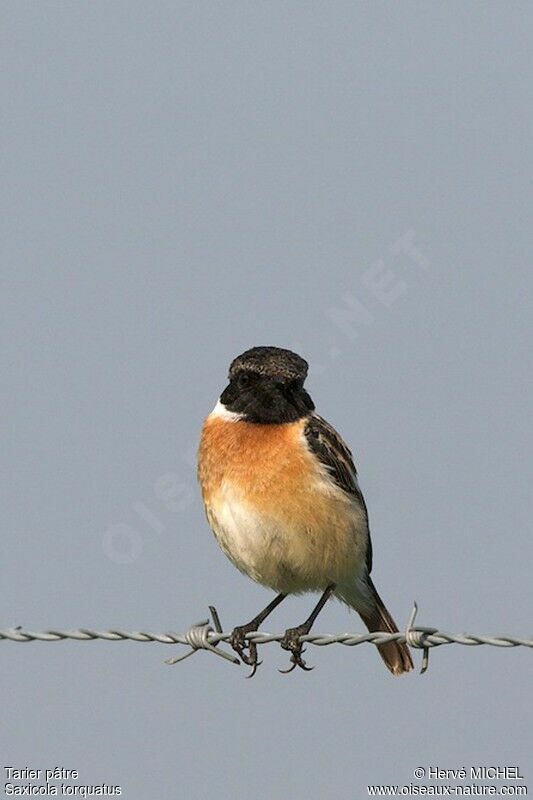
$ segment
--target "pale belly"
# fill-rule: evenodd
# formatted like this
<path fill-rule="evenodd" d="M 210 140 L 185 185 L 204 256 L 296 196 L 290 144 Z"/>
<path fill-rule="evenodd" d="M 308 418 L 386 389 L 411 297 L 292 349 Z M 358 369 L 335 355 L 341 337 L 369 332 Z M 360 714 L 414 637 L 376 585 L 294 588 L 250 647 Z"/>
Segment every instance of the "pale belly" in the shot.
<path fill-rule="evenodd" d="M 364 513 L 357 503 L 329 486 L 323 485 L 306 486 L 291 494 L 290 500 L 285 504 L 280 496 L 269 510 L 267 503 L 256 505 L 244 498 L 231 482 L 224 480 L 206 504 L 206 512 L 213 531 L 222 549 L 238 569 L 256 581 L 279 592 L 292 593 L 323 590 L 329 583 L 342 584 L 350 582 L 364 571 L 367 542 L 367 522 Z"/>

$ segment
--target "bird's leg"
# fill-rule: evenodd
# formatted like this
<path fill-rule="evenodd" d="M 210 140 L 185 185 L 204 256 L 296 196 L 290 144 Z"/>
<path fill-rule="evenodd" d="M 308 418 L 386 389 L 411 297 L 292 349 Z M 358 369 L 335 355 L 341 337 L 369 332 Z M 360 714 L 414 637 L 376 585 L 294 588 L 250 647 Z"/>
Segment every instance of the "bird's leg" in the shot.
<path fill-rule="evenodd" d="M 308 667 L 302 658 L 303 646 L 300 637 L 309 633 L 318 615 L 333 592 L 335 588 L 335 584 L 329 584 L 325 590 L 307 620 L 300 625 L 294 628 L 287 629 L 281 643 L 282 648 L 291 652 L 291 666 L 286 670 L 280 670 L 280 672 L 289 673 L 297 666 L 309 672 L 313 667 Z"/>
<path fill-rule="evenodd" d="M 252 671 L 248 677 L 253 677 L 260 663 L 257 658 L 257 645 L 253 642 L 248 642 L 245 638 L 246 634 L 256 631 L 262 623 L 270 614 L 285 598 L 286 594 L 280 593 L 258 614 L 248 623 L 244 625 L 235 627 L 231 635 L 229 642 L 231 646 L 238 654 L 242 661 L 248 665 L 252 666 Z M 249 653 L 244 653 L 246 647 Z"/>

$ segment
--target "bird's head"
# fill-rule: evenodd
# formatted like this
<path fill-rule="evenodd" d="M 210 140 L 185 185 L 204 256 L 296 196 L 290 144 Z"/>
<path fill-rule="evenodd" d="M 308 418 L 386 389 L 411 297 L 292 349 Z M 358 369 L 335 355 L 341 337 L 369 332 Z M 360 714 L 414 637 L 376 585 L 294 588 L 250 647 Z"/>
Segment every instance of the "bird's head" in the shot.
<path fill-rule="evenodd" d="M 255 423 L 274 424 L 293 422 L 308 415 L 314 408 L 313 402 L 304 387 L 304 382 L 307 375 L 308 365 L 304 359 L 290 350 L 275 347 L 259 346 L 246 351 L 232 361 L 229 372 L 229 383 L 220 397 L 220 403 L 226 411 L 236 414 L 246 421 Z"/>

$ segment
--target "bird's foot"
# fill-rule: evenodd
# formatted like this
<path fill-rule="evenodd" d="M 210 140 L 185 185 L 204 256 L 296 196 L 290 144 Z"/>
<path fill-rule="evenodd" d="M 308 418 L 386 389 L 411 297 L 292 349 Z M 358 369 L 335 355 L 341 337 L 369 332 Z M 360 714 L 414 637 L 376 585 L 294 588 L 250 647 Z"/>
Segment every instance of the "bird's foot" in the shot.
<path fill-rule="evenodd" d="M 256 674 L 257 669 L 263 662 L 258 661 L 257 646 L 254 642 L 246 640 L 246 634 L 257 631 L 258 626 L 254 623 L 250 623 L 245 625 L 235 627 L 229 640 L 230 645 L 244 663 L 252 667 L 250 674 L 246 677 L 251 678 Z"/>
<path fill-rule="evenodd" d="M 291 653 L 291 666 L 285 670 L 279 670 L 282 674 L 287 674 L 293 671 L 297 666 L 306 671 L 311 671 L 314 667 L 309 667 L 303 659 L 301 655 L 305 652 L 303 644 L 300 640 L 300 636 L 308 634 L 312 625 L 305 623 L 297 627 L 287 629 L 280 643 L 282 648 Z"/>

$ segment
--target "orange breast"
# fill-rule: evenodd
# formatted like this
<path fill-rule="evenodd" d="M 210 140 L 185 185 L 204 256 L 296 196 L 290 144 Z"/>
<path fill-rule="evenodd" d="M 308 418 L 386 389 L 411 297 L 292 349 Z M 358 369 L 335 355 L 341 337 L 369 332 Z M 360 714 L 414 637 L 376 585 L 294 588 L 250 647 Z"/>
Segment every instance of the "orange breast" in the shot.
<path fill-rule="evenodd" d="M 298 487 L 303 488 L 309 481 L 310 474 L 317 472 L 313 457 L 307 452 L 302 440 L 304 420 L 291 424 L 269 425 L 259 425 L 242 421 L 229 421 L 214 417 L 206 420 L 203 428 L 199 453 L 199 477 L 203 495 L 206 502 L 217 492 L 223 481 L 229 482 L 239 489 L 244 499 L 252 504 L 259 510 L 268 510 L 280 503 L 284 505 Z"/>

